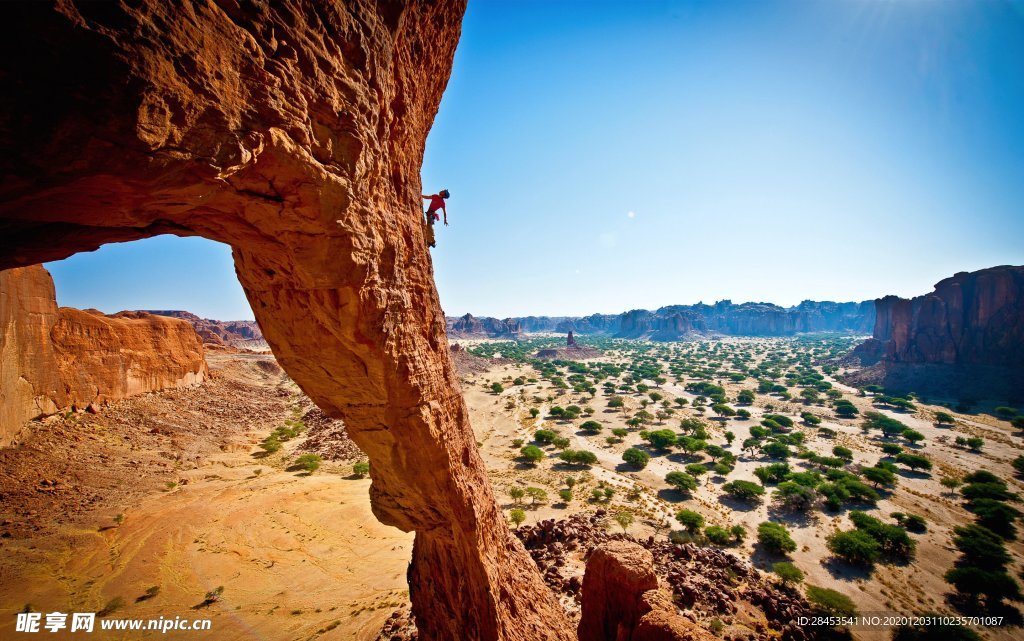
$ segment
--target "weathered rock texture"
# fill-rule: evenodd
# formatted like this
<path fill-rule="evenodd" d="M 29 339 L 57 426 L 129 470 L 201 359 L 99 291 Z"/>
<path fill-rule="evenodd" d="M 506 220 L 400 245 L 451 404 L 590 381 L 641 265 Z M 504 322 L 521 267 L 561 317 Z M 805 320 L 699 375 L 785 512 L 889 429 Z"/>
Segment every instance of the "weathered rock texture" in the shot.
<path fill-rule="evenodd" d="M 908 390 L 960 397 L 1008 399 L 1016 403 L 1024 399 L 1024 303 L 1024 266 L 1000 266 L 970 273 L 962 272 L 939 282 L 931 293 L 910 299 L 889 296 L 876 300 L 876 319 L 873 337 L 856 348 L 847 360 L 866 366 L 845 379 L 854 384 L 878 383 L 892 390 Z"/>
<path fill-rule="evenodd" d="M 575 339 L 572 330 L 568 331 L 565 347 L 542 349 L 537 352 L 534 357 L 540 359 L 580 360 L 598 357 L 602 355 L 601 351 L 591 347 L 579 345 Z"/>
<path fill-rule="evenodd" d="M 446 319 L 449 336 L 466 338 L 473 337 L 516 338 L 522 331 L 517 321 L 513 319 L 506 319 L 502 320 L 490 317 L 477 318 L 468 313 L 456 319 Z"/>
<path fill-rule="evenodd" d="M 709 640 L 716 638 L 682 617 L 674 604 L 670 592 L 660 589 L 651 552 L 636 543 L 619 540 L 604 543 L 593 552 L 588 560 L 582 586 L 582 615 L 578 628 L 578 641 L 685 641 L 693 639 Z"/>
<path fill-rule="evenodd" d="M 615 315 L 597 314 L 585 317 L 528 317 L 504 319 L 476 318 L 468 314 L 458 319 L 447 319 L 451 335 L 512 336 L 522 332 L 561 332 L 574 331 L 579 334 L 596 334 L 624 338 L 643 338 L 660 341 L 671 341 L 717 335 L 756 336 L 788 336 L 800 333 L 831 332 L 869 333 L 874 322 L 874 304 L 870 301 L 845 303 L 806 301 L 794 307 L 786 308 L 766 303 L 748 303 L 736 304 L 724 299 L 712 305 L 699 304 L 666 306 L 654 311 L 634 310 Z M 472 325 L 472 332 L 465 331 Z"/>
<path fill-rule="evenodd" d="M 201 383 L 208 375 L 202 343 L 191 325 L 184 321 L 137 312 L 124 312 L 110 317 L 97 311 L 57 307 L 52 277 L 41 265 L 0 271 L 0 416 L 0 446 L 7 444 L 26 421 L 73 407 L 80 408 L 126 398 L 137 394 Z"/>
<path fill-rule="evenodd" d="M 237 273 L 263 333 L 282 367 L 329 416 L 343 419 L 351 437 L 372 461 L 372 510 L 383 522 L 417 533 L 409 576 L 412 606 L 422 639 L 570 639 L 565 616 L 520 543 L 509 534 L 484 471 L 451 361 L 419 207 L 421 165 L 426 137 L 448 80 L 465 0 L 281 1 L 216 0 L 173 3 L 151 0 L 113 4 L 63 0 L 55 4 L 28 3 L 5 6 L 0 61 L 0 235 L 0 268 L 58 259 L 108 243 L 164 234 L 199 235 L 231 245 Z"/>
<path fill-rule="evenodd" d="M 234 321 L 222 321 L 202 318 L 197 315 L 187 311 L 177 310 L 144 310 L 151 314 L 183 319 L 190 323 L 205 343 L 255 350 L 267 349 L 267 345 L 258 324 L 253 321 L 238 320 Z"/>
<path fill-rule="evenodd" d="M 1024 361 L 1024 267 L 999 266 L 971 273 L 962 272 L 939 282 L 932 293 L 909 299 L 889 296 L 876 300 L 876 318 L 873 337 L 858 349 L 892 362 L 956 364 L 962 365 L 1019 366 Z"/>

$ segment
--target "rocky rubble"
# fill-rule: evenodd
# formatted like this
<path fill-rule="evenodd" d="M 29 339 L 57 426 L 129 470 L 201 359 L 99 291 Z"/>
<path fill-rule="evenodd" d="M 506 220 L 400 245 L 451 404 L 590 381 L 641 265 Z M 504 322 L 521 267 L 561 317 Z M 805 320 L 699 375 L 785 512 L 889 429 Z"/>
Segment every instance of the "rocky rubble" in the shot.
<path fill-rule="evenodd" d="M 116 507 L 180 481 L 178 471 L 195 467 L 210 457 L 227 450 L 249 451 L 259 437 L 292 415 L 295 404 L 309 400 L 279 377 L 267 377 L 252 360 L 229 359 L 214 365 L 213 377 L 199 386 L 148 393 L 112 403 L 94 412 L 79 411 L 51 417 L 35 425 L 30 436 L 17 446 L 0 450 L 0 537 L 18 537 L 33 533 L 46 533 L 60 524 L 90 520 L 85 524 L 95 528 L 95 515 Z"/>
<path fill-rule="evenodd" d="M 302 415 L 302 419 L 306 426 L 305 438 L 298 451 L 319 454 L 323 459 L 333 461 L 352 461 L 364 459 L 365 455 L 349 437 L 344 425 L 343 421 L 332 419 L 308 401 Z"/>
<path fill-rule="evenodd" d="M 181 310 L 143 310 L 150 314 L 182 319 L 188 321 L 194 328 L 204 343 L 227 346 L 254 351 L 263 351 L 269 349 L 258 324 L 254 321 L 241 320 L 233 321 L 222 321 L 202 318 L 190 312 Z"/>
<path fill-rule="evenodd" d="M 658 580 L 671 591 L 674 602 L 696 626 L 715 617 L 733 621 L 725 638 L 766 640 L 777 635 L 788 641 L 807 641 L 813 637 L 810 631 L 794 624 L 797 617 L 809 613 L 809 605 L 800 595 L 767 579 L 747 561 L 720 549 L 689 544 L 674 544 L 668 541 L 651 538 L 638 541 L 625 534 L 607 531 L 606 524 L 609 517 L 603 509 L 590 514 L 577 514 L 563 520 L 544 520 L 532 526 L 520 527 L 515 532 L 540 568 L 546 583 L 556 592 L 571 598 L 577 607 L 583 603 L 584 582 L 578 563 L 572 563 L 572 557 L 587 559 L 601 546 L 613 541 L 633 541 L 652 553 Z"/>

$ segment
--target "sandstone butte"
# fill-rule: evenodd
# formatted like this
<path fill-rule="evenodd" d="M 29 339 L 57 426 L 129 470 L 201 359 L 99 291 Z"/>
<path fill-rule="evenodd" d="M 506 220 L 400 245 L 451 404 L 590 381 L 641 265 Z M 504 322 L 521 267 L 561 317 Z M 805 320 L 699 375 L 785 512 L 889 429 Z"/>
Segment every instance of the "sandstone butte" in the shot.
<path fill-rule="evenodd" d="M 237 274 L 268 343 L 284 369 L 328 415 L 345 420 L 350 436 L 372 460 L 371 505 L 380 521 L 416 534 L 409 578 L 412 609 L 422 639 L 572 639 L 575 631 L 520 543 L 511 536 L 487 479 L 449 353 L 442 312 L 423 235 L 419 176 L 425 141 L 447 83 L 465 9 L 464 0 L 350 2 L 283 0 L 271 3 L 232 0 L 174 3 L 152 0 L 117 4 L 65 1 L 6 5 L 0 41 L 0 176 L 0 269 L 27 266 L 97 249 L 102 244 L 166 234 L 201 236 L 231 245 Z"/>
<path fill-rule="evenodd" d="M 57 307 L 53 279 L 41 265 L 0 271 L 0 442 L 0 446 L 9 444 L 25 421 L 71 408 L 84 408 L 146 392 L 202 382 L 208 375 L 202 342 L 187 321 L 131 312 L 108 316 L 96 311 Z"/>

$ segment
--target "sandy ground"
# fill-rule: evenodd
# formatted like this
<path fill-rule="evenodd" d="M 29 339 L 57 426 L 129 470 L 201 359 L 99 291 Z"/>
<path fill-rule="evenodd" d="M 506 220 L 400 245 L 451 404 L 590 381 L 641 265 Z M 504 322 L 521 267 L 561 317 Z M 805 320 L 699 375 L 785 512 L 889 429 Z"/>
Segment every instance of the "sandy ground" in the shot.
<path fill-rule="evenodd" d="M 37 612 L 96 612 L 116 598 L 124 603 L 107 618 L 170 618 L 211 619 L 211 632 L 94 632 L 87 638 L 108 639 L 374 639 L 388 614 L 409 599 L 405 577 L 413 536 L 378 523 L 369 510 L 369 480 L 349 477 L 350 467 L 326 465 L 311 475 L 288 470 L 286 453 L 260 459 L 254 443 L 276 426 L 271 413 L 265 425 L 256 425 L 245 447 L 227 447 L 172 475 L 176 480 L 141 495 L 124 495 L 124 503 L 85 513 L 73 523 L 61 522 L 36 534 L 2 539 L 0 562 L 0 639 L 17 638 L 14 615 L 28 604 Z M 83 633 L 45 632 L 47 638 L 80 638 Z M 224 587 L 218 601 L 204 606 L 206 593 Z M 109 515 L 116 510 L 125 517 L 118 526 Z M 147 588 L 160 588 L 155 597 L 145 598 Z M 250 391 L 269 394 L 269 384 Z M 142 475 L 153 476 L 159 471 L 140 470 Z M 112 458 L 121 452 L 107 449 Z"/>

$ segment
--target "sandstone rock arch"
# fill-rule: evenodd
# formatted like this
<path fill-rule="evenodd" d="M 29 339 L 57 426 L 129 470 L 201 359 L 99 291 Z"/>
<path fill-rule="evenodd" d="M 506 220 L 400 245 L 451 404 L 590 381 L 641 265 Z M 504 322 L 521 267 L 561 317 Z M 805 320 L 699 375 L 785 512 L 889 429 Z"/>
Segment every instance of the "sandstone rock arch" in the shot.
<path fill-rule="evenodd" d="M 372 458 L 372 509 L 382 521 L 417 533 L 409 575 L 414 612 L 423 639 L 569 639 L 572 635 L 564 615 L 521 546 L 509 535 L 485 475 L 448 353 L 445 327 L 419 219 L 419 172 L 425 140 L 447 82 L 465 0 L 421 1 L 372 0 L 326 1 L 195 0 L 179 3 L 144 0 L 119 4 L 60 1 L 4 6 L 0 83 L 0 268 L 23 266 L 157 234 L 199 235 L 232 245 L 237 273 L 268 341 L 283 367 L 328 414 L 345 419 L 352 437 Z"/>

